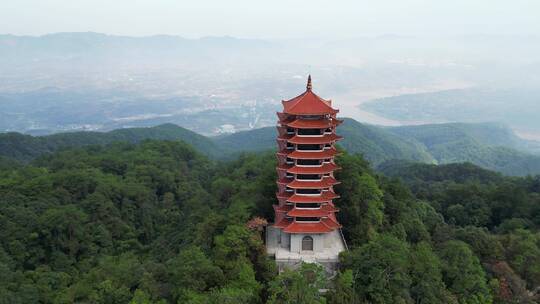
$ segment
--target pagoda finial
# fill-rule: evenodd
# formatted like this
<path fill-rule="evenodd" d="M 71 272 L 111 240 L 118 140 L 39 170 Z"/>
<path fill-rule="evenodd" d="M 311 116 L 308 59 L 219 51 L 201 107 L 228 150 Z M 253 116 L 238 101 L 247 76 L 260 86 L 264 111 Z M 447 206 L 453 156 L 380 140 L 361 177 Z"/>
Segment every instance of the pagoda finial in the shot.
<path fill-rule="evenodd" d="M 307 90 L 311 90 L 312 89 L 312 85 L 311 76 L 309 73 L 307 83 L 306 89 L 307 87 Z"/>

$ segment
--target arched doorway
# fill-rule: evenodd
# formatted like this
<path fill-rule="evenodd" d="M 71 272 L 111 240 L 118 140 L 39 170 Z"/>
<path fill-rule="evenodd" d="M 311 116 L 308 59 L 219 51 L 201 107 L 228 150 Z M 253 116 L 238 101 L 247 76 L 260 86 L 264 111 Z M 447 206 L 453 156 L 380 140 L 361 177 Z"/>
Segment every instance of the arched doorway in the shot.
<path fill-rule="evenodd" d="M 310 236 L 304 236 L 302 240 L 302 251 L 313 251 L 313 238 Z"/>

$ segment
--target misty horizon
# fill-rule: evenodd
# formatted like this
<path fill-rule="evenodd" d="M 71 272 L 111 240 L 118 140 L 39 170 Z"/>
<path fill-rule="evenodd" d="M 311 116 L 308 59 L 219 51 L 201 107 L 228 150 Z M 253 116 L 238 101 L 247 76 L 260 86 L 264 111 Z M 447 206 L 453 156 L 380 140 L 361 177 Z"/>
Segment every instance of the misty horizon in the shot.
<path fill-rule="evenodd" d="M 163 34 L 193 38 L 208 36 L 229 36 L 266 39 L 278 38 L 314 38 L 335 39 L 392 34 L 408 36 L 427 35 L 490 35 L 494 34 L 536 36 L 540 29 L 540 22 L 536 12 L 540 11 L 540 2 L 523 0 L 509 2 L 503 1 L 467 1 L 437 2 L 422 0 L 392 1 L 353 1 L 345 0 L 332 2 L 303 0 L 291 2 L 282 0 L 255 4 L 246 0 L 219 2 L 204 0 L 193 3 L 185 1 L 94 1 L 84 0 L 71 3 L 55 0 L 23 0 L 14 2 L 5 2 L 0 5 L 0 33 L 20 35 L 39 35 L 58 32 L 97 32 L 125 36 L 150 36 Z"/>

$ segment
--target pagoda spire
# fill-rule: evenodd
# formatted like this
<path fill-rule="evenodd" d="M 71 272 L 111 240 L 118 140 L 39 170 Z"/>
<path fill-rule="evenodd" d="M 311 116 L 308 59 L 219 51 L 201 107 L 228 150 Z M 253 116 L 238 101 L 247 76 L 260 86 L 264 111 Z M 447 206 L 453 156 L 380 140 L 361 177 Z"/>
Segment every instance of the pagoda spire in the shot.
<path fill-rule="evenodd" d="M 309 73 L 308 77 L 307 84 L 306 88 L 308 91 L 312 89 L 312 85 L 311 76 Z"/>

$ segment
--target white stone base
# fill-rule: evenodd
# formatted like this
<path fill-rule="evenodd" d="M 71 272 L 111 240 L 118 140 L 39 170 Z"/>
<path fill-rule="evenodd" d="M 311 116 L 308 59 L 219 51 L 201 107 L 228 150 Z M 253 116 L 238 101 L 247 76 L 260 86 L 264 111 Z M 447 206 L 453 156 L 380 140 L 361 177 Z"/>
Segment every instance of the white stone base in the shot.
<path fill-rule="evenodd" d="M 339 258 L 339 253 L 346 250 L 346 246 L 339 229 L 332 232 L 323 234 L 292 234 L 284 233 L 281 229 L 268 226 L 266 232 L 266 246 L 268 255 L 275 257 L 280 272 L 287 268 L 297 268 L 302 262 L 309 263 L 316 263 L 324 266 L 328 274 L 333 274 L 337 269 Z M 301 251 L 301 241 L 304 236 L 311 236 L 314 241 L 313 251 Z"/>

